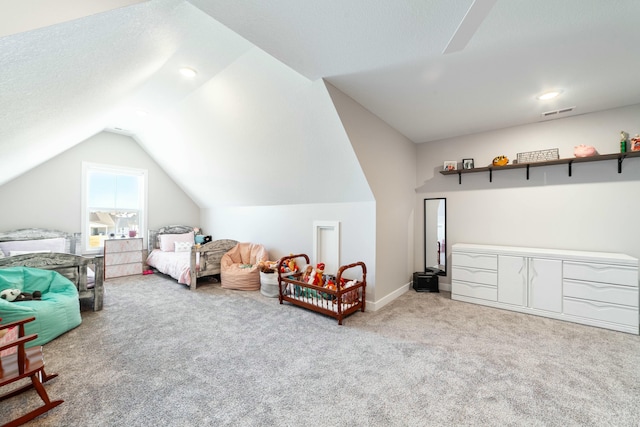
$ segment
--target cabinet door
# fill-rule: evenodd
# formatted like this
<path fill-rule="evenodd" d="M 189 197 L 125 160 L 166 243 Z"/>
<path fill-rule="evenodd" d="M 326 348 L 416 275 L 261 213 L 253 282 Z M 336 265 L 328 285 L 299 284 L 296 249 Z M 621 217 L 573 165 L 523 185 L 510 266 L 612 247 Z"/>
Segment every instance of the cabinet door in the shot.
<path fill-rule="evenodd" d="M 562 261 L 546 259 L 529 258 L 529 306 L 532 308 L 558 313 L 562 312 Z"/>
<path fill-rule="evenodd" d="M 527 259 L 520 256 L 499 255 L 498 260 L 498 302 L 522 306 L 527 306 L 527 298 Z"/>

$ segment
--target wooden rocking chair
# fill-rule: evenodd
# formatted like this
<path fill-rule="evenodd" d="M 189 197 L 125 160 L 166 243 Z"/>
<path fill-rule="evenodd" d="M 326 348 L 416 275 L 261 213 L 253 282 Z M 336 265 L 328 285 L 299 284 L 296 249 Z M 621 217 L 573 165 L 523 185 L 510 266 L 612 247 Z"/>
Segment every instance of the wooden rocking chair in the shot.
<path fill-rule="evenodd" d="M 28 377 L 31 377 L 31 384 L 27 384 L 0 396 L 0 401 L 16 396 L 25 391 L 35 388 L 40 397 L 44 401 L 44 405 L 2 426 L 4 427 L 13 427 L 21 425 L 43 414 L 53 408 L 61 404 L 63 400 L 50 401 L 43 384 L 58 375 L 56 374 L 47 375 L 44 370 L 44 363 L 42 347 L 38 346 L 25 349 L 25 344 L 38 336 L 34 334 L 24 336 L 24 324 L 36 319 L 32 317 L 0 326 L 0 331 L 13 327 L 18 327 L 18 338 L 4 344 L 0 344 L 0 352 L 15 347 L 17 348 L 13 353 L 0 357 L 0 388 L 12 383 Z"/>

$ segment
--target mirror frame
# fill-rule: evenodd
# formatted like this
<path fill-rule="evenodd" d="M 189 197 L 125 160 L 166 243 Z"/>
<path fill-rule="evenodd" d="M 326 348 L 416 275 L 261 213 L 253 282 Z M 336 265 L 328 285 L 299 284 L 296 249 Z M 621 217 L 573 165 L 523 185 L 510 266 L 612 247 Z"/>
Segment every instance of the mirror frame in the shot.
<path fill-rule="evenodd" d="M 446 205 L 446 198 L 441 197 L 439 198 L 425 198 L 423 204 L 423 233 L 424 251 L 423 255 L 424 259 L 424 272 L 432 272 L 439 276 L 447 276 L 447 228 L 446 224 L 447 220 Z M 441 248 L 441 251 L 444 251 L 444 260 L 443 269 L 428 267 L 427 258 L 427 201 L 432 201 L 435 200 L 441 200 L 444 204 L 444 248 Z"/>

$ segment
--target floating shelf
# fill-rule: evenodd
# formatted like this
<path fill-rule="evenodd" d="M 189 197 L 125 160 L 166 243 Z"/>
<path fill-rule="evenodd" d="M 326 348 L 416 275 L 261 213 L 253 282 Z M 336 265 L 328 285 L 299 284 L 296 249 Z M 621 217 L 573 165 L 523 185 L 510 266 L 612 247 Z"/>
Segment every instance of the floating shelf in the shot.
<path fill-rule="evenodd" d="M 468 169 L 460 169 L 449 171 L 439 171 L 443 175 L 458 175 L 460 185 L 462 174 L 472 173 L 489 172 L 489 181 L 492 182 L 492 175 L 494 170 L 526 169 L 526 179 L 529 180 L 529 172 L 530 168 L 554 165 L 560 165 L 564 164 L 568 165 L 568 176 L 572 176 L 572 163 L 578 163 L 611 160 L 617 159 L 618 169 L 618 173 L 622 173 L 622 163 L 625 158 L 640 157 L 640 150 L 634 152 L 616 153 L 612 154 L 598 155 L 587 157 L 576 157 L 530 163 L 510 164 L 503 166 L 491 166 Z"/>

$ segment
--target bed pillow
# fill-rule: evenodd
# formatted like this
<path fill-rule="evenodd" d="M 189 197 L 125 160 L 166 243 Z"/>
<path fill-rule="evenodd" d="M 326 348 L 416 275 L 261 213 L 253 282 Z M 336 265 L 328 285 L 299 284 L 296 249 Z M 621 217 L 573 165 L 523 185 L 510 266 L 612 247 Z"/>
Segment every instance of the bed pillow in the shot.
<path fill-rule="evenodd" d="M 53 251 L 49 250 L 13 250 L 9 252 L 9 256 L 14 256 L 27 254 L 40 253 L 50 253 Z"/>
<path fill-rule="evenodd" d="M 175 242 L 189 242 L 193 244 L 194 240 L 194 235 L 193 230 L 192 232 L 179 234 L 167 234 L 159 235 L 160 246 L 160 250 L 166 252 L 171 252 L 175 251 Z"/>
<path fill-rule="evenodd" d="M 62 253 L 66 253 L 66 239 L 62 237 L 60 238 L 55 238 L 14 241 L 0 242 L 0 249 L 7 257 L 11 251 L 29 251 L 31 252 L 44 250 L 48 250 L 49 252 Z"/>
<path fill-rule="evenodd" d="M 193 243 L 189 242 L 175 242 L 175 252 L 190 252 L 193 245 Z"/>

